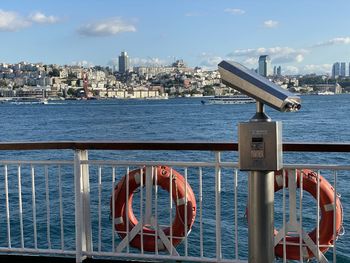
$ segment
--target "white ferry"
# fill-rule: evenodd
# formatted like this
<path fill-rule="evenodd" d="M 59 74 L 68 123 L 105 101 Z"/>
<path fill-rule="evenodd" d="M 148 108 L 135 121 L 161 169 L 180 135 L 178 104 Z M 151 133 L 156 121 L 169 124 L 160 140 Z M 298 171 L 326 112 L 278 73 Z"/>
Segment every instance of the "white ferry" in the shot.
<path fill-rule="evenodd" d="M 19 105 L 24 104 L 48 104 L 48 103 L 47 99 L 31 97 L 14 97 L 12 98 L 6 99 L 1 101 L 2 103 L 6 103 Z"/>
<path fill-rule="evenodd" d="M 335 95 L 335 93 L 331 91 L 325 91 L 321 92 L 317 92 L 317 95 Z"/>
<path fill-rule="evenodd" d="M 229 96 L 216 96 L 207 100 L 207 101 L 202 100 L 201 103 L 204 104 L 241 104 L 254 103 L 255 101 L 255 100 L 245 95 L 233 95 Z"/>

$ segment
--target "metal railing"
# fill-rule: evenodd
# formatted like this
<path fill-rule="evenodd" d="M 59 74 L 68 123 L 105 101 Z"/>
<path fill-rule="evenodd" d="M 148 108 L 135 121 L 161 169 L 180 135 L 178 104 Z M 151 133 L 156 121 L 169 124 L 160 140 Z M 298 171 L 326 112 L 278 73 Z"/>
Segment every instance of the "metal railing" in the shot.
<path fill-rule="evenodd" d="M 74 149 L 74 160 L 0 160 L 0 187 L 5 190 L 0 195 L 1 202 L 0 209 L 0 253 L 75 256 L 78 263 L 87 257 L 122 258 L 145 260 L 173 260 L 197 262 L 246 262 L 248 257 L 246 212 L 247 192 L 247 174 L 238 170 L 236 162 L 222 161 L 222 153 L 237 150 L 236 144 L 222 143 L 106 143 L 65 142 L 61 143 L 12 143 L 0 144 L 0 150 L 25 150 Z M 341 234 L 335 223 L 340 208 L 336 203 L 338 191 L 337 182 L 344 173 L 349 174 L 350 166 L 342 165 L 319 164 L 315 165 L 306 165 L 284 165 L 285 172 L 280 175 L 282 179 L 282 191 L 275 193 L 281 202 L 275 208 L 276 235 L 275 244 L 282 247 L 281 261 L 287 262 L 290 247 L 297 246 L 300 252 L 297 260 L 303 262 L 306 253 L 312 253 L 318 262 L 337 262 L 337 236 Z M 88 150 L 147 150 L 152 151 L 180 150 L 213 152 L 209 161 L 173 161 L 165 160 L 147 161 L 93 159 L 88 159 Z M 330 252 L 325 255 L 321 252 L 325 245 L 320 243 L 320 187 L 320 174 L 333 184 L 334 196 L 333 213 L 333 243 L 328 245 Z M 315 171 L 317 184 L 316 201 L 303 193 L 303 169 L 311 169 Z M 309 144 L 310 151 L 330 152 L 335 151 L 350 152 L 350 145 L 340 144 Z M 124 179 L 125 199 L 131 203 L 123 208 L 125 213 L 116 215 L 116 205 L 123 206 L 116 197 L 116 188 Z M 169 167 L 168 188 L 164 189 L 156 184 L 159 167 Z M 176 184 L 172 183 L 176 172 L 183 176 L 184 192 L 183 200 L 174 196 Z M 193 225 L 189 224 L 189 201 L 191 197 L 187 182 L 191 187 L 194 193 L 196 205 L 195 210 L 196 216 Z M 307 151 L 308 145 L 302 144 L 284 144 L 284 151 Z M 184 234 L 176 237 L 172 226 L 176 217 L 181 219 Z M 130 178 L 138 181 L 131 201 Z M 310 225 L 316 228 L 316 240 L 308 238 Z M 125 231 L 119 229 L 120 220 L 136 222 L 135 224 L 125 223 Z M 298 242 L 290 242 L 289 236 L 299 236 Z M 179 246 L 172 244 L 176 238 L 183 240 Z M 133 242 L 135 237 L 139 238 L 138 249 Z M 154 244 L 150 252 L 147 248 L 148 243 Z"/>

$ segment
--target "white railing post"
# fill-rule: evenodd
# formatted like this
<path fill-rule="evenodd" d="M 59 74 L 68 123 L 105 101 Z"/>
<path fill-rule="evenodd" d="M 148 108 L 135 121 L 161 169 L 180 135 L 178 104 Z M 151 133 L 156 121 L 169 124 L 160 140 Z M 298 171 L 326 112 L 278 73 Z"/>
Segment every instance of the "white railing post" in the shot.
<path fill-rule="evenodd" d="M 220 156 L 220 152 L 215 152 L 215 193 L 216 213 L 216 257 L 219 262 L 222 258 L 222 253 L 221 248 L 222 250 L 221 243 L 221 237 L 222 239 L 221 232 L 221 168 L 220 163 L 221 161 Z"/>
<path fill-rule="evenodd" d="M 88 150 L 77 150 L 76 149 L 74 159 L 75 188 L 75 218 L 76 240 L 76 262 L 81 262 L 83 259 L 83 252 L 92 252 L 93 249 L 92 244 L 92 233 L 90 209 L 90 198 L 89 175 L 89 168 L 88 164 L 81 164 L 81 161 L 88 161 Z"/>

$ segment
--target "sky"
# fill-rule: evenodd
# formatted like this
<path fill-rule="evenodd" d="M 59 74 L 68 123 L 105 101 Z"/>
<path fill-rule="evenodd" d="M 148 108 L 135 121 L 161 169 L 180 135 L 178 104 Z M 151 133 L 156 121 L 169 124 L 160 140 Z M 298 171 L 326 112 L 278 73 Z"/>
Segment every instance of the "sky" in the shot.
<path fill-rule="evenodd" d="M 256 68 L 259 55 L 269 55 L 273 66 L 281 66 L 284 74 L 330 73 L 333 62 L 350 62 L 350 1 L 346 0 L 323 1 L 319 0 L 296 0 L 292 1 L 260 0 L 130 0 L 59 0 L 0 0 L 0 63 L 16 63 L 22 61 L 66 65 L 97 65 L 106 66 L 115 64 L 121 51 L 127 51 L 132 65 L 168 65 L 178 59 L 183 59 L 188 66 L 193 67 L 197 66 L 207 69 L 215 69 L 222 59 L 240 62 L 249 68 Z"/>

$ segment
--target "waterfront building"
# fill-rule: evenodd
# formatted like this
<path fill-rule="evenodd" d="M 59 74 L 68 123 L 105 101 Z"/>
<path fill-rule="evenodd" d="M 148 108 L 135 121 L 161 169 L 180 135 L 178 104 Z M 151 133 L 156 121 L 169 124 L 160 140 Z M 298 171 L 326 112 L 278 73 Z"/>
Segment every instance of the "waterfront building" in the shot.
<path fill-rule="evenodd" d="M 0 97 L 14 97 L 15 95 L 15 90 L 9 89 L 11 88 L 0 88 Z"/>
<path fill-rule="evenodd" d="M 266 77 L 270 75 L 271 73 L 271 60 L 268 55 L 261 55 L 259 58 L 259 62 L 258 73 L 261 75 Z"/>
<path fill-rule="evenodd" d="M 127 54 L 127 52 L 123 51 L 119 57 L 119 73 L 122 73 L 123 74 L 127 72 L 129 68 L 129 58 Z"/>
<path fill-rule="evenodd" d="M 330 92 L 334 94 L 341 94 L 343 90 L 341 86 L 337 83 L 333 84 L 314 84 L 313 86 L 313 90 L 318 93 L 325 93 Z"/>
<path fill-rule="evenodd" d="M 346 63 L 345 62 L 341 62 L 340 67 L 340 77 L 345 77 L 346 75 Z"/>
<path fill-rule="evenodd" d="M 341 63 L 337 62 L 333 64 L 332 69 L 332 78 L 338 78 L 340 74 L 340 64 Z"/>

